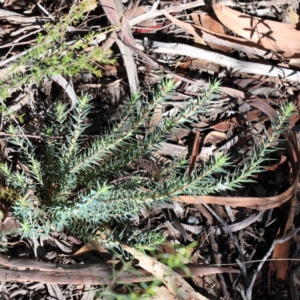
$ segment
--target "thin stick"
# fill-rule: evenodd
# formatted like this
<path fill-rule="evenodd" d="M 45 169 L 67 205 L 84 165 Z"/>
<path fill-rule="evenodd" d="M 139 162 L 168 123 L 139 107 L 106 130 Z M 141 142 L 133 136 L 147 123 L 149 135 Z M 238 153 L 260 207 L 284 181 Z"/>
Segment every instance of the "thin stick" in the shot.
<path fill-rule="evenodd" d="M 300 231 L 300 227 L 299 227 L 293 231 L 293 232 L 286 236 L 276 240 L 274 240 L 270 248 L 261 261 L 254 273 L 251 281 L 246 291 L 246 298 L 244 299 L 251 300 L 252 298 L 252 291 L 256 278 L 260 271 L 263 265 L 267 259 L 271 254 L 276 244 L 281 244 L 287 241 L 292 238 Z"/>
<path fill-rule="evenodd" d="M 221 255 L 219 252 L 219 248 L 214 236 L 212 232 L 211 225 L 209 221 L 206 221 L 207 225 L 207 230 L 209 234 L 208 233 L 208 238 L 214 259 L 215 262 L 217 266 L 220 266 L 221 262 Z M 217 274 L 217 276 L 219 280 L 221 288 L 224 298 L 228 299 L 230 298 L 226 285 L 224 278 L 222 274 Z"/>
<path fill-rule="evenodd" d="M 234 237 L 230 228 L 227 223 L 208 206 L 201 198 L 197 197 L 196 197 L 208 211 L 223 225 L 223 229 L 227 229 L 226 230 L 231 238 L 239 253 L 241 258 L 241 262 L 237 264 L 239 264 L 239 266 L 245 262 L 244 257 L 243 251 L 242 251 L 238 242 L 235 237 Z M 242 270 L 245 280 L 245 284 L 247 287 L 248 276 L 247 278 L 246 268 L 244 267 L 240 269 Z"/>

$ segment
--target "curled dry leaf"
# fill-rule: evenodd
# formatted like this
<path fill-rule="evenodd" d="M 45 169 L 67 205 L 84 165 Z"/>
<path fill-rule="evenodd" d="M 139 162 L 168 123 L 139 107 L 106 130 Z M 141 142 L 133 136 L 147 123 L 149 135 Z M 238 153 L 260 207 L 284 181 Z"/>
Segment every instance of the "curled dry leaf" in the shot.
<path fill-rule="evenodd" d="M 271 166 L 266 167 L 266 170 L 269 171 L 281 171 L 281 173 L 283 169 L 287 169 L 285 168 L 289 166 L 288 165 L 287 156 L 281 155 L 280 160 L 279 162 Z M 284 174 L 287 174 L 285 171 Z"/>

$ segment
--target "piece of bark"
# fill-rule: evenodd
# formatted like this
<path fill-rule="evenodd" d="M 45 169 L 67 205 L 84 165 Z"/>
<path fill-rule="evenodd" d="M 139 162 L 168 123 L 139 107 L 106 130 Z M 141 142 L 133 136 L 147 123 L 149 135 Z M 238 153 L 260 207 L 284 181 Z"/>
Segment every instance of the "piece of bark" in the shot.
<path fill-rule="evenodd" d="M 0 281 L 4 281 L 8 282 L 13 281 L 24 282 L 29 281 L 46 283 L 51 284 L 75 284 L 96 285 L 101 284 L 108 285 L 114 283 L 114 276 L 115 272 L 107 264 L 83 265 L 79 264 L 75 265 L 68 265 L 47 263 L 26 259 L 19 259 L 7 258 L 0 255 L 0 266 L 4 266 L 0 270 Z M 118 274 L 118 282 L 126 284 L 138 282 L 154 281 L 154 276 L 148 272 L 141 269 L 136 269 L 140 276 L 136 276 L 129 272 L 124 271 Z M 213 274 L 226 272 L 235 273 L 239 273 L 239 270 L 228 268 L 221 268 L 189 264 L 186 266 L 190 271 L 192 276 L 204 276 L 209 274 Z M 185 272 L 180 269 L 175 271 L 183 276 L 186 276 Z M 6 268 L 14 268 L 12 270 Z"/>

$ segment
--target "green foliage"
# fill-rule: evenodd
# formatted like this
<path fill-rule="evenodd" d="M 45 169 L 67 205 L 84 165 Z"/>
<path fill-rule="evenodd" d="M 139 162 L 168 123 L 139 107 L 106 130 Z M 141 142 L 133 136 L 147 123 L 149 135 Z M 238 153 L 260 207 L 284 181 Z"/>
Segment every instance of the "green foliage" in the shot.
<path fill-rule="evenodd" d="M 183 262 L 191 259 L 191 251 L 197 244 L 197 242 L 194 242 L 188 245 L 189 246 L 184 247 L 177 245 L 178 247 L 176 255 L 167 253 L 158 255 L 157 258 L 159 260 L 170 268 L 173 269 L 177 268 L 182 270 L 185 271 L 187 277 L 191 277 L 191 273 L 190 271 L 185 265 Z M 176 245 L 173 246 L 176 247 Z"/>
<path fill-rule="evenodd" d="M 76 76 L 82 71 L 86 71 L 99 77 L 101 76 L 101 71 L 97 66 L 98 63 L 107 64 L 112 64 L 116 61 L 110 57 L 111 53 L 110 50 L 105 51 L 95 45 L 92 50 L 86 52 L 87 48 L 93 46 L 95 40 L 102 32 L 93 31 L 83 37 L 79 37 L 74 41 L 68 41 L 68 36 L 70 32 L 69 28 L 77 24 L 79 20 L 83 20 L 88 0 L 73 7 L 72 11 L 63 19 L 56 23 L 49 23 L 44 26 L 44 33 L 37 36 L 36 45 L 24 52 L 22 56 L 11 65 L 9 66 L 8 73 L 9 75 L 4 78 L 0 78 L 0 101 L 2 102 L 11 95 L 15 89 L 27 84 L 38 83 L 45 77 L 51 77 L 56 75 L 69 76 Z M 1 113 L 10 117 L 9 110 L 2 108 Z"/>
<path fill-rule="evenodd" d="M 51 126 L 44 131 L 42 148 L 36 149 L 22 133 L 20 128 L 11 126 L 8 130 L 11 136 L 8 141 L 17 147 L 22 163 L 27 166 L 23 171 L 17 170 L 13 164 L 1 164 L 0 169 L 6 184 L 16 190 L 20 197 L 14 199 L 14 215 L 20 220 L 22 237 L 36 237 L 42 234 L 48 234 L 67 230 L 84 239 L 96 239 L 106 247 L 112 247 L 124 243 L 138 245 L 156 244 L 161 242 L 161 237 L 155 233 L 142 232 L 134 227 L 131 220 L 143 207 L 151 207 L 159 203 L 170 201 L 172 197 L 187 194 L 205 195 L 233 189 L 248 181 L 251 176 L 263 170 L 261 163 L 266 160 L 265 156 L 273 150 L 269 148 L 275 140 L 277 135 L 285 130 L 286 124 L 292 113 L 293 105 L 289 104 L 281 107 L 282 113 L 272 124 L 273 131 L 269 137 L 266 133 L 265 141 L 257 146 L 254 158 L 241 170 L 236 170 L 233 177 L 224 171 L 231 165 L 229 155 L 221 154 L 217 155 L 190 176 L 186 174 L 187 160 L 177 160 L 163 168 L 155 178 L 148 179 L 131 176 L 131 179 L 119 180 L 123 176 L 128 176 L 132 170 L 130 166 L 139 159 L 148 155 L 156 144 L 164 140 L 166 134 L 176 127 L 192 123 L 193 116 L 204 111 L 218 89 L 219 82 L 212 83 L 207 91 L 195 101 L 191 101 L 192 105 L 177 115 L 164 120 L 155 130 L 147 130 L 147 125 L 156 106 L 163 101 L 172 92 L 174 85 L 173 80 L 166 80 L 155 90 L 151 101 L 145 100 L 141 108 L 139 104 L 140 95 L 136 94 L 130 100 L 128 106 L 119 119 L 103 136 L 88 143 L 83 134 L 87 126 L 84 122 L 91 108 L 88 96 L 80 96 L 73 112 L 68 112 L 65 105 L 59 102 L 50 114 Z M 140 138 L 143 133 L 144 139 Z"/>

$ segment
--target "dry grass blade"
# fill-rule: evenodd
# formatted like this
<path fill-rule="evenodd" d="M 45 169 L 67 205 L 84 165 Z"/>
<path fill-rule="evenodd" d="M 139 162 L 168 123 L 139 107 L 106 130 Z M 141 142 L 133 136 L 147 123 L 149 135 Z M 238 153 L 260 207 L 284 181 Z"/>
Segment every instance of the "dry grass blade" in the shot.
<path fill-rule="evenodd" d="M 188 174 L 190 177 L 192 173 L 195 166 L 196 161 L 199 150 L 200 142 L 200 133 L 201 132 L 197 131 L 196 132 L 194 139 L 193 147 L 190 161 L 189 165 Z"/>

